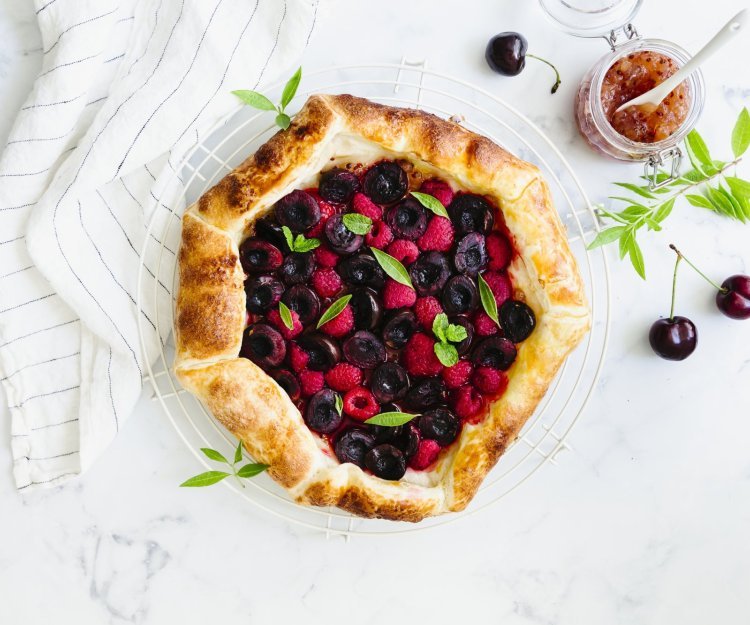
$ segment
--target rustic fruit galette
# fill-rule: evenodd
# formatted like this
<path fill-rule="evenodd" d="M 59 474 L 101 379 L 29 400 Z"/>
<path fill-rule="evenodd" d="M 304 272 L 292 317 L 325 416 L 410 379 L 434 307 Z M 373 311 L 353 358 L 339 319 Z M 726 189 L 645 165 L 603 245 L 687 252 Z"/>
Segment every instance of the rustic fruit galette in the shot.
<path fill-rule="evenodd" d="M 347 95 L 312 95 L 286 131 L 279 132 L 185 212 L 179 257 L 180 285 L 176 307 L 176 372 L 183 385 L 197 396 L 258 462 L 268 463 L 270 475 L 299 503 L 342 508 L 360 516 L 416 521 L 430 515 L 463 509 L 540 401 L 563 361 L 589 328 L 589 312 L 579 274 L 541 173 L 485 138 L 422 111 L 387 107 Z"/>

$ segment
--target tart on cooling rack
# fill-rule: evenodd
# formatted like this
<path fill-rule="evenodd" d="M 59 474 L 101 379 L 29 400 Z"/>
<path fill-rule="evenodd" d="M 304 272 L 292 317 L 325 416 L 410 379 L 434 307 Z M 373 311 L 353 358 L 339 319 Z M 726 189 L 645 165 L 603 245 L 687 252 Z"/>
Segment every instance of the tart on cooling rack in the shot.
<path fill-rule="evenodd" d="M 175 315 L 176 373 L 182 384 L 204 402 L 208 409 L 300 504 L 339 507 L 357 515 L 409 521 L 465 508 L 484 479 L 535 409 L 564 360 L 589 329 L 590 316 L 580 276 L 541 172 L 482 137 L 425 112 L 384 106 L 347 95 L 311 96 L 287 130 L 278 133 L 185 212 L 179 260 L 180 283 Z"/>

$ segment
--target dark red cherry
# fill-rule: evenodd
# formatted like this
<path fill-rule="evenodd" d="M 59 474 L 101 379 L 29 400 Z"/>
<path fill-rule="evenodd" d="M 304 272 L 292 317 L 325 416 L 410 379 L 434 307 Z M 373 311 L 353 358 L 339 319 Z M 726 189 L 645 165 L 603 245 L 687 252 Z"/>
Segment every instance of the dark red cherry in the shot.
<path fill-rule="evenodd" d="M 315 263 L 313 255 L 309 253 L 294 252 L 287 255 L 281 266 L 279 274 L 287 285 L 292 285 L 305 283 L 309 281 L 315 268 Z"/>
<path fill-rule="evenodd" d="M 294 374 L 287 370 L 281 370 L 274 372 L 272 376 L 279 386 L 285 391 L 292 401 L 297 401 L 300 397 L 301 391 L 299 382 Z"/>
<path fill-rule="evenodd" d="M 465 328 L 467 335 L 466 339 L 454 345 L 457 351 L 459 356 L 464 356 L 469 352 L 472 346 L 475 332 L 474 327 L 470 320 L 464 316 L 460 315 L 458 316 L 453 316 L 449 317 L 449 322 L 455 325 L 459 325 Z"/>
<path fill-rule="evenodd" d="M 363 237 L 352 232 L 344 224 L 342 214 L 335 214 L 327 220 L 324 231 L 331 248 L 337 253 L 342 255 L 354 253 L 361 248 L 364 241 Z"/>
<path fill-rule="evenodd" d="M 346 203 L 350 201 L 355 193 L 359 190 L 360 186 L 359 178 L 353 173 L 345 169 L 335 168 L 325 172 L 321 175 L 318 190 L 321 198 L 326 201 L 336 203 Z"/>
<path fill-rule="evenodd" d="M 262 314 L 276 307 L 281 299 L 284 292 L 284 285 L 276 279 L 270 276 L 259 276 L 247 280 L 244 286 L 246 297 L 246 307 L 249 312 L 256 314 Z"/>
<path fill-rule="evenodd" d="M 341 360 L 341 350 L 337 342 L 329 336 L 319 332 L 305 333 L 297 339 L 297 343 L 309 356 L 307 367 L 312 370 L 319 371 L 326 371 Z"/>
<path fill-rule="evenodd" d="M 317 294 L 311 289 L 304 285 L 298 284 L 286 290 L 281 297 L 281 301 L 291 310 L 297 313 L 301 323 L 305 326 L 309 325 L 318 319 L 320 312 L 320 300 Z"/>
<path fill-rule="evenodd" d="M 488 261 L 488 255 L 486 249 L 486 243 L 484 235 L 476 232 L 471 232 L 463 237 L 458 243 L 454 257 L 454 266 L 458 272 L 472 276 L 476 276 L 486 265 Z"/>
<path fill-rule="evenodd" d="M 681 316 L 675 316 L 670 319 L 658 319 L 651 327 L 649 334 L 649 341 L 652 348 L 659 356 L 667 360 L 680 361 L 685 359 L 693 353 L 697 344 L 697 329 L 691 320 Z"/>
<path fill-rule="evenodd" d="M 254 225 L 254 236 L 270 243 L 283 252 L 286 253 L 290 251 L 284 234 L 281 226 L 276 223 L 272 216 L 268 216 L 256 221 Z"/>
<path fill-rule="evenodd" d="M 343 352 L 345 357 L 348 362 L 358 367 L 370 370 L 386 360 L 386 352 L 385 347 L 380 339 L 373 333 L 365 330 L 361 330 L 354 333 L 351 337 L 347 339 L 343 346 Z"/>
<path fill-rule="evenodd" d="M 240 261 L 244 271 L 248 274 L 273 272 L 280 267 L 283 261 L 283 255 L 279 249 L 272 244 L 257 237 L 250 237 L 243 242 L 239 247 Z"/>
<path fill-rule="evenodd" d="M 342 415 L 336 410 L 336 400 L 337 394 L 333 391 L 329 389 L 324 389 L 312 396 L 308 403 L 304 418 L 305 422 L 310 429 L 321 434 L 329 434 L 335 431 L 340 425 L 343 420 Z"/>
<path fill-rule="evenodd" d="M 404 197 L 408 189 L 408 176 L 398 163 L 391 161 L 381 161 L 370 168 L 365 175 L 363 183 L 363 191 L 370 199 L 379 204 L 389 204 L 397 201 Z"/>
<path fill-rule="evenodd" d="M 492 70 L 501 74 L 508 76 L 515 76 L 521 73 L 525 66 L 528 47 L 527 40 L 521 34 L 514 32 L 503 32 L 491 38 L 486 48 L 485 57 L 488 64 Z"/>
<path fill-rule="evenodd" d="M 419 417 L 418 424 L 420 432 L 422 438 L 435 440 L 440 446 L 444 447 L 451 444 L 456 438 L 460 429 L 460 421 L 453 412 L 448 409 L 443 407 L 430 410 L 424 413 Z"/>
<path fill-rule="evenodd" d="M 387 362 L 380 365 L 374 370 L 369 383 L 371 391 L 379 403 L 384 404 L 403 398 L 407 393 L 409 386 L 409 377 L 405 369 L 400 365 L 394 362 Z"/>
<path fill-rule="evenodd" d="M 500 306 L 499 313 L 499 317 L 505 336 L 514 343 L 519 343 L 526 339 L 534 330 L 536 323 L 535 315 L 532 309 L 525 303 L 517 300 L 507 300 Z"/>
<path fill-rule="evenodd" d="M 248 326 L 244 331 L 240 353 L 241 357 L 247 358 L 259 366 L 265 369 L 277 367 L 281 365 L 286 355 L 286 345 L 282 336 L 276 329 L 266 323 L 258 323 Z"/>
<path fill-rule="evenodd" d="M 725 280 L 721 285 L 721 289 L 716 296 L 716 303 L 721 312 L 730 318 L 740 320 L 750 319 L 750 276 L 744 275 L 733 275 Z"/>
<path fill-rule="evenodd" d="M 366 430 L 359 428 L 353 428 L 346 431 L 337 437 L 334 447 L 334 452 L 340 463 L 351 463 L 363 468 L 365 456 L 376 444 L 376 436 L 372 433 Z"/>
<path fill-rule="evenodd" d="M 375 290 L 367 288 L 358 288 L 352 292 L 352 297 L 349 303 L 352 309 L 354 316 L 355 329 L 372 330 L 380 324 L 383 316 L 383 309 L 382 304 Z"/>
<path fill-rule="evenodd" d="M 517 353 L 516 347 L 508 338 L 493 336 L 484 339 L 472 350 L 472 360 L 477 367 L 482 366 L 505 370 L 509 369 L 515 360 Z"/>
<path fill-rule="evenodd" d="M 494 223 L 494 218 L 492 206 L 486 200 L 480 196 L 471 194 L 458 194 L 448 207 L 448 212 L 458 235 L 463 235 L 472 232 L 478 232 L 485 235 L 491 231 Z"/>
<path fill-rule="evenodd" d="M 410 410 L 421 411 L 445 402 L 446 394 L 446 387 L 444 381 L 438 377 L 426 378 L 412 384 L 403 401 L 404 405 Z"/>
<path fill-rule="evenodd" d="M 419 446 L 420 438 L 419 430 L 413 419 L 412 421 L 402 426 L 391 440 L 391 443 L 401 451 L 407 460 L 411 458 L 417 451 Z"/>
<path fill-rule="evenodd" d="M 451 277 L 444 286 L 441 299 L 444 311 L 449 315 L 453 315 L 467 313 L 476 309 L 479 304 L 479 296 L 477 287 L 474 281 L 470 277 L 463 275 Z"/>
<path fill-rule="evenodd" d="M 365 457 L 365 466 L 369 470 L 377 477 L 388 480 L 398 480 L 405 474 L 406 468 L 406 459 L 401 451 L 391 444 L 385 443 L 375 447 L 368 452 Z"/>
<path fill-rule="evenodd" d="M 387 321 L 382 332 L 383 338 L 387 346 L 393 349 L 400 349 L 404 347 L 412 336 L 418 329 L 418 325 L 415 314 L 409 310 L 402 310 L 398 312 Z"/>
<path fill-rule="evenodd" d="M 294 190 L 276 202 L 274 208 L 274 212 L 277 222 L 282 226 L 287 226 L 293 233 L 301 233 L 317 224 L 321 216 L 320 208 L 317 201 L 313 196 L 306 192 L 301 190 Z"/>
<path fill-rule="evenodd" d="M 341 276 L 346 283 L 353 286 L 367 286 L 376 289 L 381 289 L 385 283 L 385 274 L 376 259 L 368 253 L 363 252 L 346 258 L 339 263 L 338 270 Z"/>
<path fill-rule="evenodd" d="M 416 240 L 425 233 L 428 223 L 428 218 L 427 211 L 415 198 L 409 197 L 387 210 L 385 216 L 385 220 L 397 239 Z"/>
<path fill-rule="evenodd" d="M 450 264 L 446 256 L 442 253 L 433 251 L 425 253 L 419 256 L 415 262 L 411 264 L 408 271 L 413 285 L 419 296 L 435 295 L 441 292 L 451 274 Z"/>

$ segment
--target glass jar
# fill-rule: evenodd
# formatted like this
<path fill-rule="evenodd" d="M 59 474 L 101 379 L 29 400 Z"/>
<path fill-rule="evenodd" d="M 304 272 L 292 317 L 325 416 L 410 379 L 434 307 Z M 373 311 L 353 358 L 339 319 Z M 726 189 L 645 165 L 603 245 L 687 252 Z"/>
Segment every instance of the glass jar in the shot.
<path fill-rule="evenodd" d="M 691 57 L 683 48 L 671 42 L 659 39 L 645 39 L 640 37 L 632 22 L 644 0 L 538 0 L 546 17 L 567 33 L 580 37 L 605 39 L 611 51 L 601 58 L 584 76 L 576 97 L 575 110 L 577 125 L 587 143 L 600 153 L 619 160 L 646 162 L 646 173 L 651 179 L 654 187 L 667 183 L 678 174 L 682 154 L 678 145 L 695 126 L 704 106 L 705 88 L 702 72 L 698 70 L 687 79 L 689 96 L 691 100 L 687 117 L 674 133 L 665 139 L 654 143 L 640 143 L 627 138 L 616 131 L 606 117 L 601 97 L 602 87 L 607 72 L 617 61 L 630 54 L 646 51 L 658 53 L 670 58 L 681 68 Z M 656 185 L 656 174 L 671 161 L 672 176 Z"/>
<path fill-rule="evenodd" d="M 576 96 L 575 105 L 576 121 L 581 134 L 592 147 L 601 153 L 622 160 L 648 161 L 651 157 L 664 159 L 685 137 L 694 128 L 703 109 L 705 98 L 705 88 L 703 76 L 699 70 L 686 79 L 690 101 L 687 117 L 675 132 L 664 140 L 652 143 L 643 143 L 631 140 L 615 130 L 606 117 L 602 102 L 602 87 L 605 76 L 610 67 L 625 56 L 638 52 L 645 51 L 657 53 L 672 59 L 681 67 L 690 59 L 690 55 L 682 48 L 671 42 L 655 39 L 633 39 L 622 45 L 616 47 L 614 51 L 601 58 L 584 76 Z"/>

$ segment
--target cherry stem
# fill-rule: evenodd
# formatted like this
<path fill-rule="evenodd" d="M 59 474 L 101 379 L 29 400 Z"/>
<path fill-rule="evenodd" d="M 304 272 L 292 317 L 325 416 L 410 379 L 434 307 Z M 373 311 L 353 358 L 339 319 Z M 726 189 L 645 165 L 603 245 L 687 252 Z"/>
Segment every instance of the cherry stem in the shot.
<path fill-rule="evenodd" d="M 676 287 L 677 279 L 679 264 L 683 257 L 678 254 L 675 264 L 673 279 L 672 292 L 671 302 L 670 317 L 670 322 L 674 320 L 674 313 L 676 293 Z"/>
<path fill-rule="evenodd" d="M 550 66 L 554 70 L 556 77 L 556 81 L 551 89 L 551 93 L 554 94 L 556 93 L 561 83 L 561 78 L 559 72 L 555 66 L 550 62 L 542 58 L 532 54 L 527 53 L 526 56 L 535 59 L 544 63 Z"/>
<path fill-rule="evenodd" d="M 720 293 L 725 293 L 729 290 L 722 287 L 708 277 L 699 269 L 687 258 L 678 250 L 674 244 L 670 244 L 670 248 L 677 254 L 678 258 L 684 259 L 689 265 L 692 268 L 702 277 L 710 284 L 717 289 Z"/>

